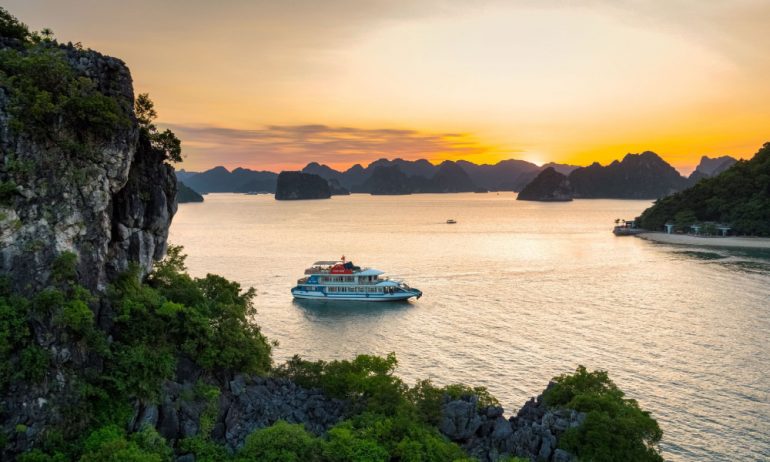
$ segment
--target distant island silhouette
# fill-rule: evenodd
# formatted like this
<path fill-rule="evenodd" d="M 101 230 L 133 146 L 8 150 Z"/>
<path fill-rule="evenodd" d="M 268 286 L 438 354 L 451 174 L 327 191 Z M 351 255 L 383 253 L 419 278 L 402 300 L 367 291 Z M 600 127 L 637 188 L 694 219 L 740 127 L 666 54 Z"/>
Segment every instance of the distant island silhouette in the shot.
<path fill-rule="evenodd" d="M 688 177 L 683 176 L 657 154 L 649 151 L 639 154 L 630 154 L 605 166 L 595 163 L 585 167 L 564 164 L 550 163 L 540 166 L 523 160 L 511 159 L 492 164 L 476 164 L 465 160 L 447 161 L 435 165 L 425 159 L 411 160 L 382 158 L 364 167 L 358 163 L 343 171 L 312 161 L 302 169 L 302 173 L 316 175 L 330 182 L 331 194 L 364 193 L 376 195 L 398 195 L 422 193 L 442 193 L 504 191 L 520 192 L 545 170 L 550 168 L 567 178 L 570 185 L 569 197 L 583 198 L 658 199 L 691 186 L 701 179 L 717 175 L 735 163 L 735 159 L 728 156 L 716 158 L 703 157 L 695 171 Z M 221 165 L 202 172 L 177 171 L 177 178 L 198 193 L 275 193 L 279 172 L 261 171 L 239 168 L 231 171 Z M 556 196 L 566 197 L 563 191 Z"/>

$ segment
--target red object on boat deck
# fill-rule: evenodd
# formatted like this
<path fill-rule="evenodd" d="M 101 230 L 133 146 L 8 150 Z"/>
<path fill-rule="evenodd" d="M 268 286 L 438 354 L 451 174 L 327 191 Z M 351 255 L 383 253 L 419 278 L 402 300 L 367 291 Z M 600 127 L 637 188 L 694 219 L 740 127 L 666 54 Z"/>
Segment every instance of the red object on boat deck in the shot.
<path fill-rule="evenodd" d="M 345 268 L 344 265 L 340 264 L 336 264 L 331 268 L 330 273 L 333 274 L 352 274 L 352 270 Z"/>

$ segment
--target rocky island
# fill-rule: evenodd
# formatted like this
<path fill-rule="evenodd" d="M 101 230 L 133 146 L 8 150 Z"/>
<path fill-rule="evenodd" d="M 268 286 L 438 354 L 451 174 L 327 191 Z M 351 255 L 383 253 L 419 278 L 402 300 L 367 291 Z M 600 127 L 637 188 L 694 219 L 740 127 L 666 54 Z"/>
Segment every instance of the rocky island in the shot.
<path fill-rule="evenodd" d="M 253 322 L 255 291 L 216 275 L 195 278 L 187 274 L 182 249 L 167 244 L 169 227 L 177 209 L 177 185 L 173 164 L 181 159 L 181 143 L 172 132 L 154 126 L 155 108 L 146 93 L 135 97 L 129 70 L 122 61 L 76 46 L 59 44 L 48 34 L 37 34 L 0 8 L 0 190 L 0 459 L 19 462 L 102 461 L 238 461 L 538 460 L 566 462 L 575 459 L 661 461 L 657 446 L 663 434 L 653 418 L 619 390 L 603 371 L 590 372 L 582 368 L 555 378 L 545 391 L 510 418 L 484 388 L 459 385 L 437 386 L 426 380 L 410 386 L 396 376 L 397 358 L 362 355 L 349 360 L 307 361 L 297 357 L 283 364 L 272 363 L 272 343 Z M 327 181 L 288 174 L 287 196 L 329 194 Z M 31 111 L 31 105 L 42 97 L 51 103 Z"/>
<path fill-rule="evenodd" d="M 556 202 L 573 201 L 573 192 L 568 177 L 558 172 L 552 166 L 544 170 L 518 194 L 517 200 Z"/>
<path fill-rule="evenodd" d="M 177 182 L 177 193 L 176 197 L 177 203 L 203 202 L 204 200 L 203 196 L 192 189 L 188 187 L 182 182 Z"/>
<path fill-rule="evenodd" d="M 326 199 L 331 197 L 331 190 L 328 182 L 320 176 L 296 171 L 282 171 L 278 176 L 275 197 L 276 200 L 293 200 L 316 199 Z"/>

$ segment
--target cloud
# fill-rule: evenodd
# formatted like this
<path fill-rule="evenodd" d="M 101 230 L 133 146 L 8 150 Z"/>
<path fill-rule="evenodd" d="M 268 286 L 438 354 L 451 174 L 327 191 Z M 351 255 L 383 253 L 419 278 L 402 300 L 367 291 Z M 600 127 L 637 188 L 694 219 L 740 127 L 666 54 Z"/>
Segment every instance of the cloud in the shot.
<path fill-rule="evenodd" d="M 424 158 L 434 160 L 452 158 L 472 159 L 489 153 L 491 148 L 482 144 L 472 135 L 465 133 L 431 133 L 414 130 L 385 128 L 371 129 L 348 127 L 335 127 L 317 124 L 303 125 L 272 125 L 257 129 L 241 129 L 203 125 L 165 124 L 183 140 L 183 148 L 186 156 L 184 166 L 188 169 L 208 168 L 215 165 L 238 166 L 267 169 L 284 168 L 299 168 L 312 161 L 338 166 L 347 166 L 357 163 L 364 163 L 384 157 L 400 157 L 409 159 Z"/>

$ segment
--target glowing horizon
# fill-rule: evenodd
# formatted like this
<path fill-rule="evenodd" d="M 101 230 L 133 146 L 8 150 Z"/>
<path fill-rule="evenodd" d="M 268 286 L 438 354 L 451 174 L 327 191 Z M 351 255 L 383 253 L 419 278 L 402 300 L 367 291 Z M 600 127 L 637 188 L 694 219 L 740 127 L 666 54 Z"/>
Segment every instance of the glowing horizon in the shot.
<path fill-rule="evenodd" d="M 72 41 L 125 60 L 132 70 L 136 92 L 148 92 L 157 105 L 160 124 L 176 130 L 183 142 L 185 160 L 179 167 L 198 172 L 218 165 L 270 170 L 297 169 L 312 161 L 343 169 L 357 163 L 366 164 L 379 158 L 427 159 L 433 162 L 463 159 L 481 164 L 514 158 L 536 163 L 605 164 L 631 153 L 654 151 L 686 175 L 703 155 L 749 158 L 770 138 L 770 87 L 766 83 L 770 62 L 764 44 L 770 43 L 770 3 L 760 0 L 738 0 L 724 4 L 684 0 L 643 2 L 592 0 L 576 4 L 491 0 L 470 3 L 457 0 L 367 0 L 216 2 L 87 1 L 80 8 L 51 0 L 6 0 L 5 8 L 35 29 L 50 27 L 61 42 Z"/>

